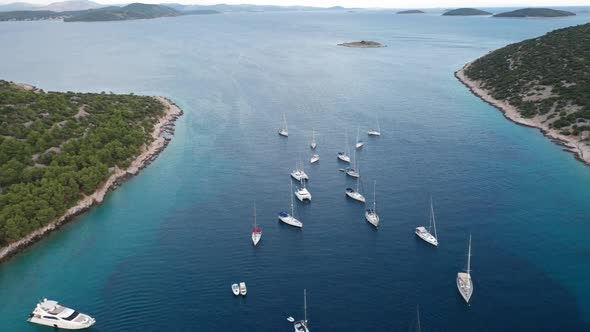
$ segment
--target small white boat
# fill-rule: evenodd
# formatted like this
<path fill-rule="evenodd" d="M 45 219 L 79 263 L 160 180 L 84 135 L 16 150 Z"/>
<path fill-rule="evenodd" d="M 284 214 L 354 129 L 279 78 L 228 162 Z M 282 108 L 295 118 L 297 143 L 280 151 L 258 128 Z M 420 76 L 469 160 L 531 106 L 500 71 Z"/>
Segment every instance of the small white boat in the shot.
<path fill-rule="evenodd" d="M 360 128 L 357 127 L 357 134 L 355 148 L 358 149 L 362 148 L 364 146 L 364 142 L 361 140 L 359 135 L 360 133 Z"/>
<path fill-rule="evenodd" d="M 377 122 L 377 129 L 370 129 L 367 134 L 369 135 L 367 136 L 380 136 L 381 134 L 378 118 L 376 118 Z"/>
<path fill-rule="evenodd" d="M 305 186 L 305 182 L 304 181 L 300 181 L 301 185 L 300 187 L 297 187 L 297 189 L 294 194 L 301 202 L 304 202 L 306 200 L 311 201 L 311 195 L 310 193 Z"/>
<path fill-rule="evenodd" d="M 231 287 L 232 291 L 235 296 L 239 296 L 240 294 L 240 289 L 238 284 L 234 283 Z"/>
<path fill-rule="evenodd" d="M 348 167 L 345 169 L 345 173 L 349 176 L 353 177 L 354 178 L 359 178 L 360 176 L 360 172 L 358 171 L 358 167 L 356 155 L 356 149 L 354 152 L 354 162 L 352 167 Z"/>
<path fill-rule="evenodd" d="M 291 177 L 298 181 L 304 181 L 309 180 L 309 178 L 307 174 L 306 174 L 304 170 L 303 163 L 301 163 L 301 166 L 296 166 L 296 169 L 291 172 Z"/>
<path fill-rule="evenodd" d="M 352 188 L 346 188 L 345 192 L 347 196 L 351 198 L 360 202 L 365 203 L 365 197 L 360 193 L 359 188 L 359 184 L 360 178 L 357 178 L 357 183 L 356 190 Z"/>
<path fill-rule="evenodd" d="M 240 282 L 239 287 L 240 293 L 242 296 L 246 296 L 247 294 L 247 290 L 245 282 Z"/>
<path fill-rule="evenodd" d="M 70 308 L 61 305 L 56 301 L 45 299 L 37 304 L 35 308 L 27 320 L 29 322 L 57 328 L 75 330 L 88 328 L 95 324 L 95 319 L 85 314 L 76 311 Z"/>
<path fill-rule="evenodd" d="M 471 236 L 470 234 L 469 243 L 468 255 L 467 268 L 466 272 L 461 272 L 457 273 L 456 284 L 457 282 L 457 287 L 461 295 L 467 304 L 469 302 L 473 292 L 473 284 L 470 273 L 470 268 L 471 246 Z"/>
<path fill-rule="evenodd" d="M 350 163 L 350 157 L 345 153 L 347 152 L 338 152 L 338 156 L 337 154 L 338 159 L 344 162 Z"/>
<path fill-rule="evenodd" d="M 317 162 L 321 159 L 320 158 L 319 154 L 313 154 L 310 159 L 310 163 L 312 164 Z"/>
<path fill-rule="evenodd" d="M 428 243 L 434 246 L 438 246 L 438 242 L 436 230 L 436 223 L 433 208 L 432 198 L 431 198 L 429 223 L 428 230 L 425 226 L 420 226 L 415 229 L 415 234 L 423 240 Z M 432 228 L 435 231 L 433 236 L 430 232 Z"/>
<path fill-rule="evenodd" d="M 315 139 L 315 132 L 312 128 L 312 139 L 310 145 L 311 149 L 314 150 L 317 148 L 317 143 Z"/>
<path fill-rule="evenodd" d="M 279 129 L 278 132 L 279 135 L 284 137 L 288 137 L 288 131 L 287 122 L 285 114 L 283 114 L 283 128 Z"/>
<path fill-rule="evenodd" d="M 348 136 L 346 133 L 345 138 L 345 146 L 344 151 L 338 153 L 337 155 L 338 159 L 344 162 L 350 163 L 351 159 L 350 158 L 349 147 Z"/>
<path fill-rule="evenodd" d="M 294 323 L 294 331 L 297 332 L 310 332 L 310 331 L 308 327 L 308 322 L 306 313 L 307 309 L 306 304 L 306 291 L 304 288 L 304 319 L 302 320 L 296 321 L 291 317 L 287 318 L 288 321 Z"/>
<path fill-rule="evenodd" d="M 256 219 L 256 209 L 254 206 L 254 223 L 252 233 L 252 241 L 254 246 L 258 246 L 257 245 L 261 239 L 262 233 L 262 232 L 261 228 L 257 226 Z"/>
<path fill-rule="evenodd" d="M 373 208 L 366 209 L 365 214 L 365 216 L 366 220 L 374 226 L 377 227 L 379 226 L 380 218 L 376 211 L 376 192 L 375 194 L 376 181 L 374 181 L 374 195 Z"/>
<path fill-rule="evenodd" d="M 280 212 L 278 217 L 280 221 L 281 221 L 286 224 L 296 227 L 301 228 L 303 227 L 303 223 L 297 219 L 295 218 L 294 211 L 293 195 L 290 195 L 291 201 L 291 215 L 287 212 L 283 211 Z M 290 192 L 292 192 L 292 183 L 290 180 Z"/>

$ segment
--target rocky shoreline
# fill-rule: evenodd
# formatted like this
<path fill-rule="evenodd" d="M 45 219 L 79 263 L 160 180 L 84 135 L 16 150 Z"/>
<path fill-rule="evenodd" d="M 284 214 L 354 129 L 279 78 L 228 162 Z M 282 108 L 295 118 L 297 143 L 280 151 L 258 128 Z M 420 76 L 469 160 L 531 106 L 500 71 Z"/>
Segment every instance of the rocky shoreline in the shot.
<path fill-rule="evenodd" d="M 94 206 L 101 204 L 108 193 L 117 188 L 128 179 L 138 174 L 139 171 L 151 164 L 167 146 L 170 142 L 174 133 L 175 127 L 175 122 L 184 112 L 172 101 L 164 97 L 154 97 L 165 106 L 165 113 L 154 127 L 152 134 L 153 141 L 143 149 L 139 156 L 135 159 L 127 169 L 122 169 L 116 168 L 105 182 L 92 194 L 84 197 L 74 206 L 67 210 L 65 214 L 55 220 L 47 225 L 32 232 L 23 238 L 4 247 L 0 247 L 0 262 L 4 261 L 36 242 L 43 238 L 53 231 L 59 228 L 79 215 L 87 211 Z"/>
<path fill-rule="evenodd" d="M 564 147 L 564 151 L 574 154 L 576 159 L 590 166 L 590 146 L 580 141 L 579 137 L 566 136 L 559 133 L 559 131 L 551 128 L 546 124 L 535 118 L 523 118 L 517 108 L 504 101 L 494 99 L 488 91 L 481 87 L 481 82 L 471 80 L 465 75 L 465 71 L 472 62 L 466 64 L 463 68 L 455 72 L 455 77 L 463 84 L 474 94 L 490 105 L 496 108 L 502 112 L 504 116 L 512 122 L 524 126 L 539 129 L 543 135 L 547 137 L 554 143 Z"/>

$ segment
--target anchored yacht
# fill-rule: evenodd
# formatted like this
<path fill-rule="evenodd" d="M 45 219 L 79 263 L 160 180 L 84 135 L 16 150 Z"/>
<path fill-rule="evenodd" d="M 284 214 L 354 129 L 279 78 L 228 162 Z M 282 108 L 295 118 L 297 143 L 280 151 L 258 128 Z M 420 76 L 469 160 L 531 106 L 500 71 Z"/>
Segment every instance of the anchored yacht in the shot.
<path fill-rule="evenodd" d="M 256 209 L 254 206 L 254 222 L 252 234 L 252 241 L 254 246 L 258 246 L 257 245 L 261 239 L 262 233 L 262 232 L 261 228 L 257 225 L 256 220 Z"/>
<path fill-rule="evenodd" d="M 310 159 L 310 163 L 312 164 L 317 162 L 321 159 L 320 158 L 319 154 L 313 154 Z"/>
<path fill-rule="evenodd" d="M 303 320 L 295 321 L 292 316 L 288 318 L 288 321 L 294 323 L 294 331 L 297 332 L 310 332 L 309 328 L 308 327 L 307 312 L 306 299 L 306 291 L 304 288 L 304 318 Z"/>
<path fill-rule="evenodd" d="M 377 227 L 379 226 L 380 218 L 376 211 L 376 195 L 375 193 L 376 181 L 374 181 L 374 195 L 373 206 L 372 210 L 371 208 L 366 209 L 365 214 L 365 216 L 366 220 L 374 226 Z"/>
<path fill-rule="evenodd" d="M 294 196 L 290 195 L 291 201 L 291 214 L 287 213 L 289 212 L 281 211 L 279 215 L 278 219 L 286 224 L 296 227 L 301 228 L 303 227 L 303 223 L 297 219 L 295 217 L 294 212 L 294 208 L 293 197 Z M 290 180 L 290 193 L 292 190 L 292 183 Z"/>
<path fill-rule="evenodd" d="M 381 134 L 378 118 L 376 118 L 377 125 L 377 129 L 370 129 L 367 134 L 369 135 L 367 136 L 380 136 Z"/>
<path fill-rule="evenodd" d="M 428 243 L 434 246 L 438 246 L 438 242 L 436 228 L 436 223 L 433 208 L 432 199 L 431 197 L 430 214 L 430 222 L 428 228 L 420 226 L 415 229 L 415 234 L 423 240 Z M 433 236 L 430 232 L 433 227 L 434 234 Z"/>
<path fill-rule="evenodd" d="M 457 273 L 457 280 L 456 278 L 457 287 L 461 295 L 468 304 L 473 292 L 473 284 L 470 273 L 470 268 L 471 246 L 471 236 L 470 234 L 469 243 L 468 255 L 467 268 L 466 272 L 461 272 Z"/>
<path fill-rule="evenodd" d="M 45 299 L 38 304 L 27 320 L 32 323 L 64 329 L 85 329 L 95 324 L 95 319 L 85 314 L 76 311 L 70 308 L 61 305 L 56 301 Z"/>
<path fill-rule="evenodd" d="M 303 163 L 301 163 L 301 167 L 297 166 L 296 169 L 291 172 L 291 177 L 298 181 L 309 180 L 309 178 L 307 174 L 306 174 L 304 170 Z"/>
<path fill-rule="evenodd" d="M 278 132 L 279 135 L 284 137 L 288 137 L 288 131 L 287 122 L 285 114 L 283 114 L 283 128 L 279 129 Z"/>
<path fill-rule="evenodd" d="M 297 187 L 297 189 L 294 194 L 302 203 L 305 200 L 311 201 L 311 196 L 310 192 L 306 189 L 305 184 L 306 183 L 302 180 L 299 182 L 301 183 L 301 187 Z"/>
<path fill-rule="evenodd" d="M 316 130 L 312 129 L 312 139 L 310 145 L 311 149 L 314 150 L 317 148 L 317 143 L 315 139 L 315 131 Z"/>
<path fill-rule="evenodd" d="M 361 140 L 359 135 L 360 133 L 360 128 L 357 128 L 357 136 L 356 141 L 355 148 L 358 149 L 362 148 L 364 146 L 364 142 Z"/>

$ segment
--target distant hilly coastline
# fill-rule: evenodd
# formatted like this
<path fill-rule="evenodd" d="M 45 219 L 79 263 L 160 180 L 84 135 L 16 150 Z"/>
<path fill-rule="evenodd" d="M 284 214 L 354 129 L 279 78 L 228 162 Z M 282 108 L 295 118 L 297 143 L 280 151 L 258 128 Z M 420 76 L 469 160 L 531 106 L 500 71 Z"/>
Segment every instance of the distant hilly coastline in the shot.
<path fill-rule="evenodd" d="M 525 18 L 529 17 L 533 18 L 548 17 L 560 17 L 575 16 L 576 14 L 572 12 L 562 10 L 558 10 L 546 8 L 522 8 L 524 9 L 513 10 L 515 11 L 506 12 L 494 15 L 494 17 L 500 17 L 498 18 L 506 17 Z"/>
<path fill-rule="evenodd" d="M 457 8 L 459 9 L 449 10 L 442 14 L 444 16 L 486 16 L 493 15 L 492 13 L 485 11 L 473 8 Z"/>
<path fill-rule="evenodd" d="M 398 11 L 397 14 L 424 14 L 425 12 L 421 10 L 405 10 L 401 11 Z"/>
<path fill-rule="evenodd" d="M 173 17 L 185 15 L 214 14 L 218 14 L 218 11 L 208 10 L 179 11 L 173 8 L 167 6 L 137 3 L 133 3 L 122 7 L 113 6 L 81 10 L 63 11 L 39 10 L 0 12 L 0 21 L 23 21 L 46 20 L 57 20 L 61 19 L 65 22 L 88 22 L 111 21 L 118 21 L 144 19 L 151 19 L 163 17 Z M 94 4 L 89 1 L 75 1 L 77 6 L 83 5 L 83 2 Z"/>

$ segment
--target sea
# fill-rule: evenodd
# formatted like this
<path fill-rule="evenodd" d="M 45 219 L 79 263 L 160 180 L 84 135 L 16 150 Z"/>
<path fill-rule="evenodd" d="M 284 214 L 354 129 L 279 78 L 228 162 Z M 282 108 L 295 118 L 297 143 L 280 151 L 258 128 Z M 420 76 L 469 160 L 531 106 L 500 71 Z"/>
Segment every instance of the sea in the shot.
<path fill-rule="evenodd" d="M 93 331 L 294 331 L 287 317 L 304 318 L 303 292 L 307 291 L 307 315 L 310 331 L 416 331 L 419 309 L 421 331 L 590 331 L 590 169 L 535 130 L 513 124 L 498 111 L 471 94 L 452 74 L 466 63 L 500 47 L 556 29 L 590 22 L 590 13 L 581 11 L 574 17 L 555 19 L 497 19 L 489 17 L 444 17 L 437 13 L 397 15 L 391 10 L 329 10 L 305 12 L 244 12 L 120 22 L 70 23 L 48 21 L 0 23 L 0 79 L 32 84 L 49 91 L 109 92 L 167 96 L 186 112 L 177 122 L 174 140 L 155 162 L 108 196 L 105 202 L 0 265 L 0 331 L 51 331 L 25 321 L 39 299 L 50 298 L 97 318 Z M 345 188 L 357 186 L 339 170 L 345 166 L 335 156 L 355 143 L 358 131 L 366 146 L 355 153 L 361 176 L 359 188 L 371 205 L 375 183 L 376 206 L 382 222 L 377 230 L 364 220 L 365 205 L 345 198 Z M 300 161 L 305 165 L 312 202 L 295 204 L 295 215 L 305 223 L 302 230 L 278 223 L 278 212 L 290 209 L 290 173 Z M 471 264 L 474 292 L 470 305 L 461 298 L 455 284 L 456 273 L 466 268 L 469 236 L 473 236 Z M 428 224 L 431 197 L 436 217 L 439 247 L 432 247 L 414 235 L 415 227 Z M 388 45 L 382 49 L 340 48 L 337 43 L 369 39 Z M 311 132 L 315 130 L 321 162 L 309 165 Z M 255 210 L 263 235 L 257 248 L 250 242 Z M 229 286 L 243 280 L 249 289 L 247 297 L 234 297 Z M 278 137 L 283 115 L 287 118 L 289 138 Z M 366 133 L 379 124 L 382 136 L 369 138 Z"/>

